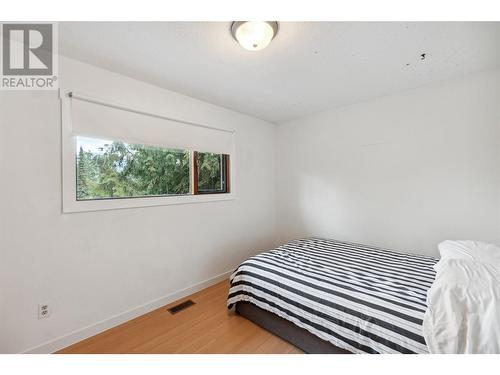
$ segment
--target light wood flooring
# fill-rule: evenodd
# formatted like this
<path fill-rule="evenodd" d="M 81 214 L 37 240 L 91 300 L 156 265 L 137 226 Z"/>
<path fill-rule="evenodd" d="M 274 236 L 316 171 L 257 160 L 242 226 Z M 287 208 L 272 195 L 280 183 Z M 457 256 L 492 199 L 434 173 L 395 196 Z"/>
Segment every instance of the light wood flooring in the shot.
<path fill-rule="evenodd" d="M 271 353 L 275 354 L 286 353 L 302 353 L 299 349 L 270 333 L 244 318 L 227 310 L 226 303 L 228 288 L 228 281 L 224 281 L 176 302 L 158 309 L 61 350 L 57 353 L 77 354 L 94 353 L 205 353 L 231 354 L 236 353 Z M 188 299 L 193 300 L 196 304 L 173 315 L 166 309 Z"/>

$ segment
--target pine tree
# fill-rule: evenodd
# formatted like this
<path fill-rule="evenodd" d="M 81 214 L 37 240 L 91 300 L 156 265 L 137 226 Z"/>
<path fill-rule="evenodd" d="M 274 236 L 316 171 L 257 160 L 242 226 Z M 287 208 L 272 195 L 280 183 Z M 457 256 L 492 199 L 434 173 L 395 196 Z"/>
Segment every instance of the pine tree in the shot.
<path fill-rule="evenodd" d="M 77 189 L 76 193 L 77 195 L 77 199 L 87 199 L 89 194 L 88 181 L 88 164 L 86 156 L 84 151 L 81 146 L 79 152 L 77 159 Z"/>

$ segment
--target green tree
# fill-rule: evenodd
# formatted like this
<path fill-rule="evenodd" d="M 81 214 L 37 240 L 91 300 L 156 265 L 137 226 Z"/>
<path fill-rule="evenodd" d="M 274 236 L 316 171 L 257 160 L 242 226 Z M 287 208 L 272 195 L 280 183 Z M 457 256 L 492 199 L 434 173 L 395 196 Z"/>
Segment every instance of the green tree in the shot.
<path fill-rule="evenodd" d="M 87 197 L 89 193 L 88 180 L 88 161 L 85 153 L 82 147 L 80 147 L 77 159 L 77 189 L 76 193 L 77 195 L 77 199 L 81 199 Z"/>
<path fill-rule="evenodd" d="M 125 170 L 126 175 L 131 176 L 136 188 L 145 195 L 186 194 L 189 192 L 189 153 L 186 151 L 165 150 L 160 148 L 146 147 L 138 145 L 132 145 L 131 147 L 134 152 L 134 156 L 129 162 Z"/>
<path fill-rule="evenodd" d="M 98 152 L 84 151 L 81 146 L 77 160 L 77 195 L 78 199 L 126 197 L 154 195 L 183 194 L 189 193 L 190 184 L 189 177 L 189 152 L 164 149 L 163 148 L 129 144 L 120 142 L 105 144 Z"/>
<path fill-rule="evenodd" d="M 222 156 L 221 154 L 207 153 L 197 153 L 197 156 L 199 180 L 198 185 L 200 190 L 217 190 L 221 188 L 222 183 L 221 178 Z"/>

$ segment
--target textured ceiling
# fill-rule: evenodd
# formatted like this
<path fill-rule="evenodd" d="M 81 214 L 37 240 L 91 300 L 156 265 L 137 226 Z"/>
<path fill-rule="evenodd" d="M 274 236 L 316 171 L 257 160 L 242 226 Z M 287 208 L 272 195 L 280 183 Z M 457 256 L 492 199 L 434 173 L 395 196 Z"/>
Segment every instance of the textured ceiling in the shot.
<path fill-rule="evenodd" d="M 331 108 L 351 104 L 476 71 L 498 67 L 500 57 L 500 23 L 464 22 L 385 22 L 373 23 L 351 22 L 284 22 L 280 24 L 280 31 L 268 48 L 258 52 L 246 51 L 233 40 L 229 32 L 230 22 L 64 22 L 60 24 L 61 54 L 187 95 L 273 122 L 281 122 Z"/>

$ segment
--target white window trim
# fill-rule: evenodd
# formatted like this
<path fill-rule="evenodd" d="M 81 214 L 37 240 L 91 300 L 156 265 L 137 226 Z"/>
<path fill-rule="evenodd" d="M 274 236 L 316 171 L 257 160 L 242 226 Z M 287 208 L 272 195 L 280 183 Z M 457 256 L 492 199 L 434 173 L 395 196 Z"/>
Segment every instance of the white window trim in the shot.
<path fill-rule="evenodd" d="M 234 200 L 236 196 L 235 170 L 236 162 L 234 147 L 230 154 L 230 183 L 231 189 L 230 193 L 215 194 L 183 195 L 128 198 L 111 199 L 89 200 L 77 201 L 76 196 L 76 138 L 72 132 L 71 111 L 71 99 L 70 94 L 73 90 L 60 90 L 61 107 L 62 141 L 62 209 L 63 213 L 69 213 L 108 210 L 146 207 L 172 205 L 201 203 Z M 163 115 L 133 108 L 133 107 L 119 104 L 120 107 L 126 108 L 159 117 L 167 117 Z M 190 170 L 191 180 L 191 190 L 194 177 Z M 206 127 L 200 124 L 199 126 Z"/>

